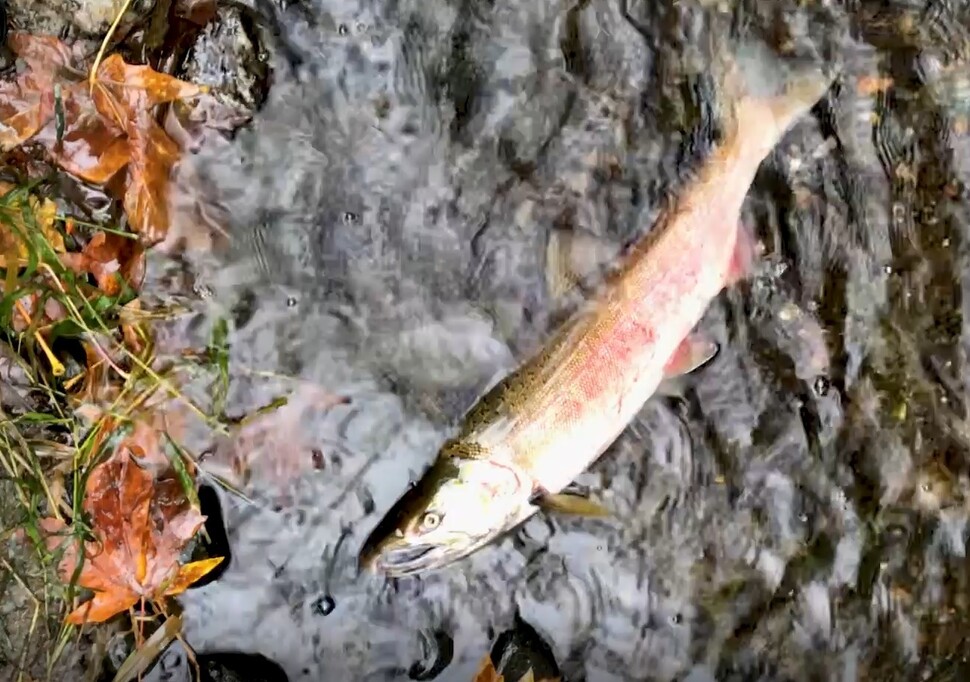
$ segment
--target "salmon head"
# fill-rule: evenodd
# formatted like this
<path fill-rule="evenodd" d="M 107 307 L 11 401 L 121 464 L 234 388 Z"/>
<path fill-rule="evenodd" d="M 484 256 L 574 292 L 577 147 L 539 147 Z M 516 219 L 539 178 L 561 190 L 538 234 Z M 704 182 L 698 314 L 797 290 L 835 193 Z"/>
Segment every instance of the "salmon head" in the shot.
<path fill-rule="evenodd" d="M 485 458 L 439 457 L 422 478 L 405 492 L 369 535 L 360 552 L 358 566 L 393 577 L 401 577 L 443 567 L 465 557 L 529 516 L 536 510 L 530 503 L 532 484 L 528 476 L 511 465 Z"/>

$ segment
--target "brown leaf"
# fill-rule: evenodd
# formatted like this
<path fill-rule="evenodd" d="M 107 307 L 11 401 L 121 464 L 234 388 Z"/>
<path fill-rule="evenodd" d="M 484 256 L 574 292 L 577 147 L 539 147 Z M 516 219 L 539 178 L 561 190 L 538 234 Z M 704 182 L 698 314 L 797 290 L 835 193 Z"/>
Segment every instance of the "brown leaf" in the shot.
<path fill-rule="evenodd" d="M 27 63 L 29 70 L 17 77 L 15 81 L 0 82 L 0 151 L 8 151 L 33 136 L 54 116 L 54 95 L 53 84 L 57 70 L 71 62 L 71 51 L 54 36 L 37 36 L 13 31 L 8 38 L 8 44 L 14 53 Z"/>
<path fill-rule="evenodd" d="M 133 229 L 150 245 L 164 238 L 169 226 L 168 187 L 172 169 L 179 157 L 179 147 L 160 126 L 154 117 L 153 110 L 156 105 L 195 96 L 206 91 L 203 87 L 159 73 L 147 66 L 128 65 L 119 55 L 111 55 L 98 68 L 98 81 L 94 90 L 94 102 L 99 112 L 127 132 L 130 156 L 129 177 L 124 199 L 124 205 Z"/>
<path fill-rule="evenodd" d="M 30 68 L 36 71 L 53 71 L 70 64 L 73 60 L 72 50 L 54 35 L 35 35 L 23 32 L 11 32 L 8 37 L 8 45 L 15 54 L 26 62 Z"/>
<path fill-rule="evenodd" d="M 179 148 L 147 113 L 139 112 L 136 124 L 129 127 L 129 139 L 132 159 L 129 168 L 129 181 L 124 200 L 124 206 L 133 229 L 148 243 L 153 244 L 164 238 L 169 225 L 168 187 L 172 169 L 179 157 Z"/>
<path fill-rule="evenodd" d="M 92 274 L 101 290 L 112 297 L 122 291 L 122 281 L 135 290 L 141 286 L 145 273 L 145 246 L 134 239 L 119 234 L 99 232 L 93 236 L 80 253 L 68 253 L 60 255 L 62 263 L 77 274 L 82 275 L 86 273 Z"/>
<path fill-rule="evenodd" d="M 94 107 L 83 78 L 83 70 L 71 69 L 72 53 L 62 42 L 51 36 L 34 36 L 24 33 L 13 33 L 10 38 L 11 47 L 30 67 L 13 82 L 0 82 L 0 149 L 8 150 L 32 138 L 46 148 L 55 162 L 81 178 L 98 183 L 105 183 L 128 162 L 127 146 L 123 131 L 109 119 L 104 119 Z M 55 86 L 60 86 L 64 128 L 62 138 L 58 140 L 55 116 Z"/>
<path fill-rule="evenodd" d="M 157 105 L 196 96 L 206 91 L 206 87 L 180 80 L 154 70 L 150 66 L 127 64 L 120 55 L 114 54 L 105 59 L 98 68 L 97 79 L 99 87 L 95 91 L 95 101 L 103 115 L 114 115 L 117 103 L 126 108 L 122 118 L 117 120 L 122 127 L 132 119 L 135 112 L 142 111 L 149 111 Z M 99 91 L 102 96 L 109 93 L 114 103 L 99 98 Z"/>
<path fill-rule="evenodd" d="M 126 450 L 129 454 L 137 459 L 141 465 L 151 467 L 161 472 L 165 471 L 171 464 L 164 452 L 161 439 L 163 435 L 144 419 L 135 419 L 132 432 L 120 441 L 117 446 L 119 450 Z"/>
<path fill-rule="evenodd" d="M 186 503 L 172 499 L 171 485 L 160 491 L 159 484 L 149 471 L 138 465 L 127 446 L 119 446 L 107 461 L 95 467 L 86 484 L 84 507 L 91 519 L 95 541 L 85 543 L 85 558 L 77 584 L 95 592 L 94 598 L 73 611 L 66 620 L 71 623 L 101 622 L 132 606 L 141 599 L 154 600 L 171 593 L 172 587 L 184 589 L 188 579 L 202 577 L 201 567 L 193 567 L 183 572 L 178 563 L 178 557 L 185 544 L 198 530 L 205 518 Z M 59 567 L 64 580 L 70 579 L 77 565 L 77 548 L 69 545 Z M 47 518 L 42 525 L 48 533 L 56 532 L 63 524 Z M 57 545 L 57 537 L 48 537 L 48 545 Z"/>
<path fill-rule="evenodd" d="M 151 341 L 151 328 L 145 319 L 140 318 L 138 314 L 141 310 L 141 304 L 139 299 L 134 299 L 123 306 L 119 316 L 124 344 L 134 353 L 140 356 Z"/>
<path fill-rule="evenodd" d="M 217 4 L 216 0 L 178 0 L 175 9 L 175 14 L 180 17 L 184 18 L 200 26 L 204 26 L 217 16 Z"/>
<path fill-rule="evenodd" d="M 123 202 L 133 229 L 150 245 L 164 238 L 169 226 L 168 185 L 172 169 L 179 157 L 179 147 L 155 121 L 154 110 L 157 105 L 198 95 L 208 89 L 158 72 L 148 66 L 127 64 L 119 55 L 110 55 L 100 65 L 92 88 L 82 78 L 84 70 L 71 67 L 72 55 L 66 46 L 55 38 L 18 33 L 11 36 L 12 47 L 27 63 L 30 69 L 13 82 L 0 83 L 0 148 L 5 151 L 31 139 L 44 146 L 56 163 L 69 172 L 90 182 L 105 184 L 127 165 L 128 175 Z M 59 86 L 63 129 L 59 137 L 55 114 L 55 86 Z M 79 268 L 84 265 L 71 258 Z"/>
<path fill-rule="evenodd" d="M 130 155 L 127 137 L 110 119 L 104 119 L 94 106 L 83 84 L 75 84 L 69 89 L 65 89 L 62 94 L 65 127 L 62 137 L 58 141 L 56 126 L 52 124 L 44 126 L 37 134 L 34 139 L 48 150 L 54 162 L 68 172 L 92 183 L 105 184 L 129 163 Z"/>
<path fill-rule="evenodd" d="M 72 398 L 79 404 L 103 405 L 110 402 L 117 389 L 113 389 L 110 380 L 108 363 L 104 360 L 92 342 L 88 340 L 82 340 L 82 346 L 85 352 L 86 361 L 83 381 L 78 384 L 71 384 L 71 390 L 77 385 L 78 387 Z M 96 434 L 103 439 L 104 428 Z"/>

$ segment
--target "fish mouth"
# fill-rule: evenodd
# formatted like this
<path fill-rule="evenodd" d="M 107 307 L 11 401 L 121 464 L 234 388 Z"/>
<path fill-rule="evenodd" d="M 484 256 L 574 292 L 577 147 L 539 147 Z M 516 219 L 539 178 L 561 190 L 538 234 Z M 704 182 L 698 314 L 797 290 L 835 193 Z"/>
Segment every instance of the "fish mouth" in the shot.
<path fill-rule="evenodd" d="M 457 558 L 460 553 L 451 551 L 440 545 L 422 544 L 420 545 L 406 545 L 398 547 L 389 547 L 374 559 L 374 567 L 391 578 L 399 578 L 439 568 Z"/>

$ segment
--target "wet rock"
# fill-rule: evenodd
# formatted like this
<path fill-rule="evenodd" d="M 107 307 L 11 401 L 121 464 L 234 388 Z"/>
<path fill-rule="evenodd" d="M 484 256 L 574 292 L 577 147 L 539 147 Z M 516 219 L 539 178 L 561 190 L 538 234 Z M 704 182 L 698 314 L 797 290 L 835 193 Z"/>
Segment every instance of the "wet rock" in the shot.
<path fill-rule="evenodd" d="M 223 561 L 213 570 L 191 585 L 188 589 L 195 589 L 216 581 L 229 567 L 232 560 L 230 547 L 220 501 L 217 493 L 213 487 L 208 485 L 202 485 L 198 493 L 201 512 L 206 518 L 204 525 L 205 535 L 200 535 L 192 553 L 192 561 L 200 561 L 208 558 L 223 557 Z"/>
<path fill-rule="evenodd" d="M 288 682 L 288 677 L 281 666 L 259 654 L 228 653 L 216 653 L 197 656 L 203 682 Z"/>
<path fill-rule="evenodd" d="M 206 653 L 197 653 L 193 656 L 198 665 L 198 673 L 184 646 L 178 641 L 174 641 L 152 665 L 142 678 L 147 682 L 288 682 L 289 678 L 285 670 L 277 663 L 261 654 L 225 650 Z M 130 651 L 130 647 L 119 652 L 103 669 L 99 682 L 108 682 L 113 679 L 117 668 Z M 129 645 L 133 643 L 129 635 Z"/>
<path fill-rule="evenodd" d="M 429 634 L 422 633 L 421 641 L 422 651 L 422 658 L 411 666 L 408 671 L 408 679 L 424 681 L 436 679 L 451 663 L 454 655 L 454 641 L 449 634 L 441 630 Z"/>
<path fill-rule="evenodd" d="M 107 31 L 124 3 L 124 0 L 7 0 L 8 10 L 12 24 L 23 30 L 34 33 L 58 34 L 76 31 L 83 37 L 94 38 Z M 148 12 L 152 4 L 151 0 L 135 0 L 126 14 L 126 18 L 119 28 L 124 29 L 125 25 Z"/>
<path fill-rule="evenodd" d="M 246 117 L 261 106 L 267 94 L 269 70 L 266 53 L 261 45 L 253 20 L 235 7 L 219 9 L 215 18 L 207 22 L 183 63 L 184 78 L 193 82 L 210 86 L 222 105 L 232 110 L 237 116 Z"/>
<path fill-rule="evenodd" d="M 501 633 L 495 641 L 489 654 L 483 661 L 475 682 L 498 682 L 503 679 L 512 682 L 523 682 L 530 679 L 539 682 L 553 682 L 561 679 L 561 673 L 550 646 L 532 626 L 517 615 L 513 627 Z"/>
<path fill-rule="evenodd" d="M 25 367 L 20 359 L 6 343 L 0 343 L 0 406 L 6 411 L 11 411 L 16 414 L 32 410 L 32 402 L 28 398 L 30 391 L 30 382 Z"/>

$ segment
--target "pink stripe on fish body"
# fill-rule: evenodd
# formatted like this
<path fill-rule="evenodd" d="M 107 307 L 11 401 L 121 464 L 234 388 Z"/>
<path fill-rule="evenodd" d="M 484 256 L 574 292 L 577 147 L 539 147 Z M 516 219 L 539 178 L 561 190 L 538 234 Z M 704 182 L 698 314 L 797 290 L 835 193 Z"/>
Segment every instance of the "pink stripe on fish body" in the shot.
<path fill-rule="evenodd" d="M 642 251 L 636 247 L 627 264 L 607 288 L 588 327 L 576 342 L 576 347 L 546 405 L 515 439 L 518 452 L 528 457 L 534 475 L 553 486 L 585 469 L 592 456 L 608 447 L 655 390 L 663 376 L 663 368 L 685 336 L 690 333 L 722 287 L 733 255 L 737 231 L 736 224 L 712 220 L 710 210 L 684 213 L 665 227 L 668 231 Z"/>

